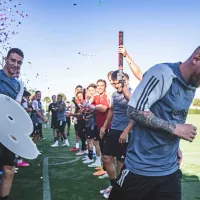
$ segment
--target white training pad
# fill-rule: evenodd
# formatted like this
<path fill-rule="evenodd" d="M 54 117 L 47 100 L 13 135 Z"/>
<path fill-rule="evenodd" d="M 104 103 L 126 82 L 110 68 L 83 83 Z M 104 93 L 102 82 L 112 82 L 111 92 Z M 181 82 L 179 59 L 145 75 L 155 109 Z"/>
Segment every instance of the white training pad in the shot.
<path fill-rule="evenodd" d="M 29 115 L 19 103 L 7 96 L 0 94 L 0 142 L 11 151 L 17 155 L 23 158 L 29 159 L 33 159 L 37 158 L 38 154 L 37 148 L 29 136 L 33 131 L 33 124 Z"/>

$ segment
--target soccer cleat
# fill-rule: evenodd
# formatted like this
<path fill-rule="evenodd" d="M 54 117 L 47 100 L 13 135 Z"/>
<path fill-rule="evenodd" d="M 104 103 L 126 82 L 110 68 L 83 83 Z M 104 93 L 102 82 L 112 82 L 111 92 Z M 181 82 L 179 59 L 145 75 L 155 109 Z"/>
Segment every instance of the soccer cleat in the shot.
<path fill-rule="evenodd" d="M 16 163 L 16 166 L 19 167 L 25 167 L 29 166 L 29 163 L 27 163 L 23 161 L 19 163 Z M 15 170 L 16 170 L 16 169 L 15 168 Z"/>
<path fill-rule="evenodd" d="M 107 172 L 103 170 L 99 170 L 101 171 L 98 171 L 92 174 L 95 176 L 101 176 L 105 174 Z"/>
<path fill-rule="evenodd" d="M 76 153 L 76 156 L 80 156 L 85 154 L 84 151 L 78 151 L 80 152 Z"/>
<path fill-rule="evenodd" d="M 78 148 L 74 147 L 75 148 L 71 148 L 70 151 L 71 152 L 75 152 L 79 150 Z"/>
<path fill-rule="evenodd" d="M 94 162 L 94 160 L 92 160 L 88 158 L 89 159 L 84 160 L 83 163 L 86 164 Z"/>
<path fill-rule="evenodd" d="M 104 175 L 97 177 L 100 179 L 104 179 L 109 178 L 108 174 L 106 172 Z"/>
<path fill-rule="evenodd" d="M 52 147 L 58 147 L 58 141 L 57 141 L 52 145 L 50 146 Z"/>
<path fill-rule="evenodd" d="M 95 163 L 93 163 L 90 165 L 87 166 L 92 168 L 93 167 L 97 167 L 101 166 L 101 163 L 94 162 Z"/>

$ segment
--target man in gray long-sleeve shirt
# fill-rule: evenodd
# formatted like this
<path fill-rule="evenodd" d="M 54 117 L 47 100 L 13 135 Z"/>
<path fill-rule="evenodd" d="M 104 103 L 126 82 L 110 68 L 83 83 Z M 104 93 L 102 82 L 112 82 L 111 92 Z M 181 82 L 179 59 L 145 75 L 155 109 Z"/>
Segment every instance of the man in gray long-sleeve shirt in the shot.
<path fill-rule="evenodd" d="M 181 180 L 182 174 L 179 168 L 181 153 L 179 146 L 180 138 L 192 142 L 196 135 L 196 127 L 190 124 L 185 124 L 188 111 L 194 97 L 196 88 L 200 86 L 200 47 L 198 47 L 190 57 L 184 62 L 158 64 L 148 70 L 144 75 L 143 79 L 134 92 L 129 103 L 128 112 L 128 117 L 136 122 L 133 131 L 130 142 L 127 149 L 127 156 L 125 160 L 125 165 L 109 197 L 110 200 L 119 200 L 123 199 L 130 200 L 181 200 Z"/>

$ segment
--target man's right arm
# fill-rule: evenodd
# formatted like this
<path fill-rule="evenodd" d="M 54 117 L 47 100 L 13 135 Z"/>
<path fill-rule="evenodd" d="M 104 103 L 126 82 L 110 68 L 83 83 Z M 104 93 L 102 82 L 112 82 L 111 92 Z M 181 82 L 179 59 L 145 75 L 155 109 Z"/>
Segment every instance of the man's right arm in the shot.
<path fill-rule="evenodd" d="M 128 115 L 129 119 L 131 119 L 143 125 L 153 129 L 155 130 L 159 130 L 168 132 L 169 133 L 174 134 L 174 130 L 176 127 L 176 125 L 174 123 L 163 120 L 157 117 L 150 111 L 142 111 L 130 106 L 128 106 Z"/>
<path fill-rule="evenodd" d="M 174 75 L 171 69 L 165 65 L 164 66 L 160 65 L 156 65 L 148 70 L 139 84 L 132 95 L 130 100 L 128 104 L 127 114 L 129 118 L 130 119 L 135 121 L 143 125 L 156 130 L 167 131 L 167 132 L 172 134 L 174 130 L 175 126 L 172 122 L 165 121 L 157 117 L 152 113 L 150 109 L 152 105 L 161 99 L 167 92 L 171 86 Z"/>
<path fill-rule="evenodd" d="M 166 133 L 173 134 L 180 138 L 191 141 L 195 138 L 196 133 L 196 129 L 193 125 L 187 124 L 175 124 L 169 121 L 164 120 L 158 117 L 150 111 L 151 106 L 162 98 L 167 92 L 171 86 L 173 79 L 175 76 L 172 71 L 168 66 L 164 65 L 156 65 L 147 72 L 138 86 L 135 90 L 129 102 L 127 113 L 129 119 L 133 120 L 144 126 L 148 127 L 155 130 L 159 130 Z"/>

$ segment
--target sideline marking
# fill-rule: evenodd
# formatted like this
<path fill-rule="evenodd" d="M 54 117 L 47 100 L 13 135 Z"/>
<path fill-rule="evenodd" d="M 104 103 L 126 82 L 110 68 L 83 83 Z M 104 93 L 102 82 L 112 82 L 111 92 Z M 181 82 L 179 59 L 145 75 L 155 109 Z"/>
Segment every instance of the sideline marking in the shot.
<path fill-rule="evenodd" d="M 64 164 L 73 163 L 81 159 L 81 157 L 77 158 L 73 159 L 75 160 L 65 161 L 67 162 L 62 162 L 50 164 L 47 165 L 52 166 L 60 165 Z"/>
<path fill-rule="evenodd" d="M 45 159 L 44 157 L 43 166 L 43 200 L 51 200 L 51 195 L 50 188 L 49 179 L 48 164 L 48 157 L 46 157 Z"/>

